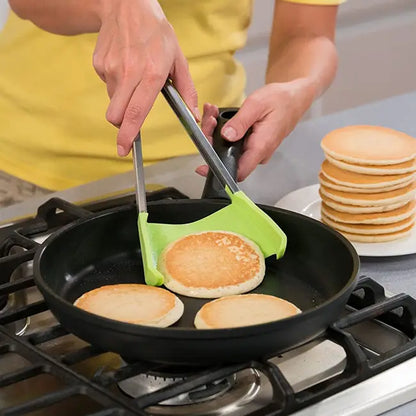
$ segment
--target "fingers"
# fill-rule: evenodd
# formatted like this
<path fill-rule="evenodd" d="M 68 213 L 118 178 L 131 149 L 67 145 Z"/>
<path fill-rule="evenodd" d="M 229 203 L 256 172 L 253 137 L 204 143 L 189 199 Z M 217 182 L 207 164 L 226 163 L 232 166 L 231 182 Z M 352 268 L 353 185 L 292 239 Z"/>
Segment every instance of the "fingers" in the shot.
<path fill-rule="evenodd" d="M 110 103 L 107 109 L 106 115 L 106 119 L 118 128 L 121 124 L 127 107 L 130 101 L 134 91 L 141 79 L 145 68 L 144 64 L 138 58 L 138 56 L 123 49 L 120 50 L 114 45 L 106 32 L 99 35 L 93 57 L 93 66 L 99 76 L 106 84 L 108 95 L 110 98 Z"/>
<path fill-rule="evenodd" d="M 249 128 L 253 126 L 253 132 L 246 140 L 244 146 L 244 151 L 239 161 L 238 176 L 238 181 L 243 181 L 255 169 L 258 164 L 263 163 L 270 158 L 274 150 L 277 146 L 274 125 L 267 117 L 262 118 L 264 114 L 268 114 L 264 110 L 264 106 L 258 104 L 256 100 L 248 98 L 243 104 L 238 112 L 222 129 L 223 137 L 226 126 L 235 129 L 237 138 L 229 141 L 236 141 L 243 137 Z M 212 142 L 212 135 L 217 125 L 217 118 L 219 114 L 219 109 L 215 106 L 208 103 L 204 105 L 204 111 L 202 119 L 202 130 L 208 139 Z M 207 166 L 203 165 L 196 168 L 196 173 L 206 177 L 209 170 Z"/>
<path fill-rule="evenodd" d="M 195 172 L 200 175 L 205 177 L 207 176 L 209 171 L 209 167 L 206 165 L 202 165 L 195 169 Z"/>
<path fill-rule="evenodd" d="M 109 2 L 110 11 L 106 12 L 102 22 L 93 56 L 93 65 L 98 75 L 106 84 L 110 102 L 106 114 L 107 121 L 120 128 L 117 138 L 117 151 L 120 156 L 126 156 L 130 151 L 132 142 L 136 136 L 166 80 L 170 74 L 176 87 L 197 120 L 201 118 L 198 111 L 197 94 L 191 78 L 186 60 L 180 49 L 173 29 L 167 20 L 158 2 L 146 1 L 138 8 L 136 2 Z"/>
<path fill-rule="evenodd" d="M 259 152 L 254 148 L 252 148 L 243 153 L 239 161 L 237 176 L 237 181 L 243 181 L 254 171 L 257 166 L 261 162 L 262 158 Z"/>
<path fill-rule="evenodd" d="M 102 37 L 98 36 L 97 42 L 93 55 L 92 59 L 93 67 L 95 71 L 99 77 L 103 82 L 106 82 L 105 72 L 104 65 L 104 56 L 102 52 L 101 51 L 101 44 L 104 43 L 101 39 L 101 38 Z"/>
<path fill-rule="evenodd" d="M 196 90 L 189 71 L 189 67 L 185 57 L 179 49 L 170 76 L 174 85 L 178 91 L 184 101 L 193 114 L 195 118 L 198 122 L 201 121 L 201 116 L 198 107 L 198 98 Z"/>
<path fill-rule="evenodd" d="M 215 129 L 217 125 L 217 119 L 219 112 L 218 108 L 214 105 L 207 103 L 204 106 L 203 116 L 202 117 L 201 128 L 204 134 L 212 144 L 212 136 Z"/>
<path fill-rule="evenodd" d="M 117 137 L 117 149 L 119 156 L 126 156 L 130 151 L 133 140 L 137 135 L 157 96 L 164 83 L 160 78 L 151 80 L 144 78 L 138 85 L 134 91 L 128 104 L 124 112 L 124 114 Z"/>
<path fill-rule="evenodd" d="M 134 91 L 137 86 L 135 79 L 129 79 L 125 81 L 118 88 L 114 86 L 114 91 L 112 95 L 109 94 L 111 98 L 110 103 L 107 109 L 106 115 L 106 119 L 112 124 L 117 127 L 121 126 L 126 110 L 132 98 Z"/>
<path fill-rule="evenodd" d="M 204 107 L 203 115 L 201 123 L 201 128 L 204 134 L 212 145 L 212 139 L 213 141 L 212 135 L 217 125 L 217 119 L 219 112 L 218 108 L 214 105 L 207 103 L 203 105 Z M 194 171 L 198 174 L 205 177 L 208 175 L 209 169 L 208 165 L 201 165 Z"/>
<path fill-rule="evenodd" d="M 223 127 L 221 131 L 222 136 L 227 140 L 232 141 L 236 141 L 242 138 L 250 127 L 258 120 L 265 116 L 263 103 L 258 100 L 255 94 L 253 94 L 246 99 L 235 116 L 230 119 Z"/>
<path fill-rule="evenodd" d="M 214 117 L 215 119 L 217 118 L 219 114 L 219 110 L 217 106 L 209 103 L 205 103 L 204 105 L 203 112 L 203 117 L 202 122 L 204 122 L 204 118 L 206 119 L 210 117 Z"/>
<path fill-rule="evenodd" d="M 244 146 L 244 151 L 239 161 L 239 164 L 237 176 L 238 181 L 243 181 L 254 171 L 258 164 L 262 164 L 267 163 L 276 149 L 284 138 L 274 125 L 270 120 L 265 119 L 255 125 L 253 129 L 253 133 L 246 139 Z"/>

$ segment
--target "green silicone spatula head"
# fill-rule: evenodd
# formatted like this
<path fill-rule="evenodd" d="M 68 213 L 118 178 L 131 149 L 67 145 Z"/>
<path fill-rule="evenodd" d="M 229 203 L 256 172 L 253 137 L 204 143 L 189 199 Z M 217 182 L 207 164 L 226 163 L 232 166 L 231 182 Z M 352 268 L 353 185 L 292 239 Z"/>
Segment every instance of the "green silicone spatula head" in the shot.
<path fill-rule="evenodd" d="M 194 222 L 185 224 L 170 224 L 148 223 L 148 213 L 140 213 L 138 219 L 139 232 L 146 283 L 152 285 L 163 285 L 163 275 L 157 270 L 157 264 L 160 254 L 168 244 L 188 234 L 214 230 L 231 231 L 245 236 L 256 243 L 262 251 L 265 257 L 275 254 L 279 258 L 283 256 L 286 246 L 286 236 L 278 226 L 241 191 L 234 194 L 227 189 L 231 203 L 218 211 L 204 218 Z"/>
<path fill-rule="evenodd" d="M 243 235 L 257 244 L 266 258 L 274 254 L 278 258 L 284 255 L 287 240 L 286 236 L 277 224 L 248 198 L 240 189 L 202 132 L 189 111 L 172 85 L 168 81 L 163 90 L 165 97 L 179 118 L 215 176 L 230 199 L 231 203 L 214 213 L 195 222 L 184 224 L 171 224 L 149 223 L 146 205 L 140 136 L 134 142 L 133 148 L 136 176 L 136 196 L 138 208 L 138 228 L 146 283 L 150 285 L 163 285 L 164 278 L 157 267 L 160 254 L 168 244 L 189 234 L 207 231 L 230 231 Z"/>

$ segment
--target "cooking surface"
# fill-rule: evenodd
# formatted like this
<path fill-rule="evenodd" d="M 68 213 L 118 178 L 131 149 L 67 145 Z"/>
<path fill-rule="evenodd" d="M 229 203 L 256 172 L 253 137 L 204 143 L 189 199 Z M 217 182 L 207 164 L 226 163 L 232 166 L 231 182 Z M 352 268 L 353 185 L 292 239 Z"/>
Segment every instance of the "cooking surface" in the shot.
<path fill-rule="evenodd" d="M 366 377 L 360 368 L 377 369 L 374 363 L 382 363 L 382 354 L 392 349 L 408 345 L 409 337 L 404 333 L 396 331 L 382 323 L 365 321 L 348 329 L 364 348 L 372 364 L 367 367 L 367 360 L 348 360 L 350 370 L 345 374 L 346 352 L 355 356 L 360 350 L 351 349 L 349 340 L 337 330 L 328 331 L 327 340 L 318 340 L 273 358 L 269 362 L 263 361 L 193 371 L 143 363 L 126 364 L 115 354 L 103 353 L 80 340 L 60 327 L 49 312 L 35 313 L 28 322 L 24 319 L 13 320 L 13 311 L 23 307 L 17 295 L 24 291 L 17 291 L 10 298 L 2 319 L 13 322 L 7 325 L 9 330 L 14 332 L 29 323 L 24 336 L 29 344 L 20 344 L 18 336 L 13 343 L 0 327 L 0 401 L 2 407 L 17 406 L 10 415 L 23 414 L 25 407 L 33 409 L 43 407 L 30 415 L 48 416 L 57 415 L 64 416 L 122 414 L 144 414 L 139 409 L 151 405 L 146 410 L 152 415 L 247 415 L 257 409 L 264 409 L 263 414 L 279 409 L 282 404 L 280 390 L 285 383 L 277 371 L 277 367 L 292 387 L 299 401 L 309 400 L 316 394 L 325 394 L 326 388 L 335 391 L 343 385 L 350 386 L 351 377 Z M 190 390 L 186 383 L 204 383 L 190 394 L 183 394 L 174 399 L 154 390 L 162 387 L 169 388 L 175 382 L 184 393 Z M 382 289 L 376 286 L 368 292 L 358 292 L 351 300 L 351 305 L 361 307 L 367 304 L 364 293 L 384 300 Z M 25 291 L 28 304 L 34 305 L 34 312 L 44 310 L 42 297 L 34 286 Z M 29 285 L 31 272 L 30 263 L 19 269 L 20 280 L 14 280 L 14 284 L 24 281 Z M 322 385 L 316 390 L 305 390 L 319 382 L 340 374 L 336 384 Z M 345 325 L 340 319 L 339 326 L 350 325 L 350 307 L 345 313 Z M 116 410 L 120 404 L 135 411 L 121 413 Z M 192 400 L 196 402 L 190 406 L 177 406 Z M 365 280 L 359 284 L 365 287 L 372 282 Z M 129 396 L 137 397 L 137 407 Z M 414 356 L 415 352 L 412 346 L 408 356 Z M 130 380 L 129 375 L 143 374 Z M 413 309 L 416 313 L 416 302 L 412 302 Z M 40 350 L 41 355 L 35 353 L 34 348 Z M 393 314 L 390 318 L 386 315 L 386 319 L 395 319 Z M 117 380 L 123 381 L 117 388 Z M 129 395 L 121 394 L 119 388 Z M 164 405 L 153 405 L 161 401 Z M 44 409 L 45 402 L 50 405 Z M 408 336 L 414 336 L 411 330 Z"/>
<path fill-rule="evenodd" d="M 1 259 L 0 263 L 22 259 L 23 263 L 12 275 L 12 283 L 0 286 L 0 294 L 12 293 L 0 320 L 0 325 L 6 323 L 9 331 L 20 333 L 28 323 L 24 337 L 29 343 L 21 343 L 21 336 L 11 339 L 0 326 L 0 399 L 3 406 L 15 406 L 7 415 L 18 415 L 30 410 L 40 409 L 29 414 L 46 416 L 55 415 L 74 415 L 143 414 L 140 409 L 146 407 L 150 414 L 183 415 L 247 415 L 260 408 L 263 414 L 271 414 L 282 406 L 281 389 L 296 397 L 299 403 L 309 403 L 362 379 L 375 372 L 382 371 L 415 355 L 414 342 L 408 343 L 409 339 L 414 337 L 413 321 L 405 314 L 400 319 L 404 333 L 394 330 L 382 323 L 362 321 L 362 312 L 351 322 L 350 308 L 339 322 L 340 328 L 347 328 L 359 342 L 363 349 L 358 349 L 336 328 L 329 330 L 326 341 L 318 340 L 267 361 L 260 361 L 195 371 L 167 368 L 140 362 L 124 366 L 120 358 L 114 354 L 104 353 L 84 343 L 58 325 L 49 312 L 45 311 L 46 307 L 31 278 L 31 262 L 26 262 L 28 253 L 14 246 L 9 257 Z M 384 298 L 383 289 L 372 284 L 373 289 L 357 290 L 350 303 L 360 309 L 367 306 L 366 316 L 379 316 L 381 310 L 397 309 L 398 305 L 408 306 L 416 318 L 416 302 L 400 296 L 388 300 Z M 394 361 L 383 361 L 381 353 L 406 346 L 405 354 L 396 355 Z M 134 413 L 120 413 L 117 409 L 121 404 Z M 386 316 L 387 322 L 398 320 L 398 315 Z M 364 279 L 359 283 L 366 289 L 370 282 Z M 30 309 L 24 312 L 25 296 Z M 326 379 L 329 384 L 314 385 Z M 372 308 L 373 299 L 381 303 Z M 196 403 L 183 407 L 190 399 Z M 387 308 L 381 305 L 398 301 Z M 129 396 L 137 397 L 137 403 L 133 402 Z M 30 322 L 23 318 L 30 314 Z M 9 246 L 7 238 L 3 248 Z M 386 371 L 398 370 L 399 366 Z M 347 362 L 349 370 L 344 372 Z M 121 394 L 120 389 L 129 395 Z M 344 414 L 337 411 L 333 414 Z M 346 354 L 350 357 L 346 362 Z"/>
<path fill-rule="evenodd" d="M 272 205 L 288 192 L 317 182 L 317 176 L 323 157 L 319 144 L 321 138 L 332 129 L 350 124 L 368 124 L 383 125 L 401 130 L 416 137 L 416 125 L 413 120 L 416 109 L 416 93 L 411 93 L 310 121 L 301 124 L 281 146 L 268 165 L 261 166 L 242 185 L 242 189 L 256 202 Z M 405 292 L 416 298 L 416 255 L 382 258 L 361 258 L 361 273 L 370 276 L 385 286 L 387 290 L 393 293 Z M 347 392 L 340 394 L 346 402 L 351 401 L 350 414 L 365 414 L 357 405 L 352 406 L 352 397 L 355 403 L 360 402 L 360 398 L 371 398 L 377 390 L 384 398 L 383 405 L 376 407 L 377 413 L 401 404 L 397 397 L 389 397 L 389 392 L 385 388 L 393 385 L 403 393 L 399 395 L 405 400 L 412 400 L 415 396 L 410 394 L 416 381 L 415 360 L 411 360 L 391 371 L 387 384 L 378 375 L 372 379 L 372 383 L 365 393 L 360 393 L 357 385 L 354 389 L 355 395 L 349 397 Z M 181 191 L 193 197 L 199 197 L 203 186 L 203 180 L 193 173 L 193 169 L 199 164 L 199 157 L 185 157 L 145 168 L 148 184 L 175 185 Z M 130 173 L 100 181 L 77 189 L 73 189 L 56 194 L 72 201 L 82 201 L 106 194 L 113 194 L 133 187 L 133 177 Z M 40 198 L 35 200 L 9 208 L 0 210 L 0 220 L 5 221 L 15 217 L 32 214 L 40 203 L 47 198 Z M 96 360 L 97 366 L 82 364 L 83 371 L 88 372 L 100 367 L 100 360 L 104 360 L 106 368 L 116 368 L 121 364 L 117 356 L 107 354 L 94 357 L 87 362 Z M 402 416 L 416 413 L 416 403 L 412 402 L 386 413 L 390 416 Z M 34 390 L 54 385 L 54 381 L 50 379 L 45 382 L 28 385 L 22 390 L 22 395 L 34 394 Z M 332 414 L 343 414 L 327 406 L 327 401 L 323 401 L 315 410 L 315 414 L 324 414 L 326 408 Z M 40 322 L 47 325 L 49 317 L 46 313 L 37 315 Z M 58 355 L 63 354 L 52 339 L 48 344 L 51 349 L 55 348 Z M 72 335 L 68 335 L 63 345 L 70 349 Z M 342 356 L 332 352 L 331 357 L 342 362 Z M 93 401 L 84 397 L 83 399 L 90 402 L 83 404 L 87 410 Z M 67 362 L 78 361 L 68 353 Z M 10 353 L 14 360 L 7 360 L 10 364 L 20 360 Z M 65 409 L 69 414 L 74 415 L 69 404 Z M 307 415 L 306 410 L 299 413 Z M 21 328 L 25 322 L 19 322 Z M 302 369 L 311 368 L 303 365 Z"/>

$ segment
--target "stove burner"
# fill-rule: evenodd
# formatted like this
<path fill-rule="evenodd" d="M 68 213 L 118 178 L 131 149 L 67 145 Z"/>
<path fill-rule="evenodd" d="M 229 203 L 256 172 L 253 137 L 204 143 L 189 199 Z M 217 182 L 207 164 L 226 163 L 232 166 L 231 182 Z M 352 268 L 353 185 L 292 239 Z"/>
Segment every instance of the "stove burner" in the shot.
<path fill-rule="evenodd" d="M 207 406 L 203 407 L 205 415 L 222 414 L 227 414 L 227 409 L 231 407 L 235 408 L 252 401 L 256 396 L 260 388 L 260 375 L 255 369 L 248 369 L 225 378 L 194 389 L 188 392 L 166 400 L 155 406 L 152 406 L 147 409 L 151 414 L 158 415 L 188 415 L 199 414 L 198 409 L 203 403 L 210 402 L 210 412 L 206 414 Z M 194 373 L 189 371 L 179 373 L 150 371 L 146 374 L 142 374 L 122 381 L 118 385 L 121 390 L 130 397 L 137 398 L 184 381 L 191 377 Z"/>
<path fill-rule="evenodd" d="M 26 305 L 24 294 L 20 293 L 11 293 L 6 299 L 6 303 L 4 307 L 0 311 L 0 318 L 3 314 L 8 313 Z M 24 335 L 29 327 L 30 323 L 30 316 L 25 318 L 14 321 L 9 324 L 5 325 L 11 332 L 18 336 Z"/>
<path fill-rule="evenodd" d="M 157 375 L 150 373 L 146 374 L 141 374 L 137 376 L 119 383 L 119 387 L 127 394 L 133 397 L 141 397 L 142 395 L 156 391 L 173 384 L 179 382 L 186 380 L 187 377 L 171 375 Z M 175 406 L 193 404 L 215 399 L 229 390 L 234 385 L 236 376 L 235 375 L 195 389 L 191 391 L 160 403 L 162 405 L 171 405 Z"/>
<path fill-rule="evenodd" d="M 36 218 L 0 228 L 0 389 L 1 414 L 17 416 L 36 412 L 52 416 L 61 415 L 72 416 L 81 414 L 140 416 L 153 415 L 184 416 L 259 415 L 266 416 L 287 415 L 320 402 L 330 410 L 325 414 L 341 414 L 350 406 L 349 400 L 339 402 L 336 393 L 344 392 L 352 386 L 357 386 L 361 402 L 361 391 L 370 394 L 365 404 L 373 410 L 386 398 L 393 397 L 403 403 L 414 383 L 414 379 L 404 377 L 416 364 L 416 300 L 405 294 L 386 296 L 383 287 L 367 277 L 362 277 L 350 297 L 344 313 L 317 341 L 329 342 L 340 348 L 339 368 L 329 374 L 321 367 L 319 355 L 314 358 L 309 350 L 302 358 L 302 347 L 276 357 L 269 357 L 244 363 L 201 369 L 162 368 L 156 364 L 141 362 L 127 363 L 120 368 L 119 357 L 83 343 L 54 320 L 46 304 L 35 286 L 31 262 L 37 249 L 37 238 L 52 232 L 71 221 L 85 215 L 86 210 L 57 199 L 52 199 L 39 208 Z M 368 382 L 365 388 L 357 385 L 385 372 L 397 371 L 392 378 L 404 383 L 391 387 L 387 373 L 383 377 L 389 387 L 381 393 Z M 305 370 L 313 365 L 321 370 L 318 380 L 314 371 L 309 374 Z M 295 366 L 301 370 L 296 374 L 289 368 L 294 359 L 300 362 Z M 93 212 L 112 207 L 102 205 L 91 208 Z M 121 203 L 134 204 L 134 195 Z M 180 197 L 177 192 L 170 192 L 168 198 Z M 26 333 L 29 317 L 33 317 L 31 327 Z M 47 377 L 47 383 L 33 377 Z M 86 399 L 91 400 L 87 406 L 82 405 Z M 109 200 L 116 206 L 120 201 Z M 21 383 L 29 388 L 23 391 Z M 386 403 L 385 411 L 392 408 Z M 326 362 L 327 353 L 321 359 Z"/>
<path fill-rule="evenodd" d="M 24 291 L 20 290 L 1 297 L 0 300 L 0 316 L 13 312 L 23 308 L 28 305 L 26 294 Z M 5 326 L 11 331 L 11 332 L 19 336 L 24 335 L 30 324 L 30 316 L 22 319 L 16 320 Z M 31 269 L 27 263 L 23 263 L 16 268 L 11 275 L 10 280 L 10 284 L 17 283 L 31 273 Z M 9 255 L 17 255 L 22 254 L 26 251 L 20 247 L 14 246 L 9 251 Z"/>

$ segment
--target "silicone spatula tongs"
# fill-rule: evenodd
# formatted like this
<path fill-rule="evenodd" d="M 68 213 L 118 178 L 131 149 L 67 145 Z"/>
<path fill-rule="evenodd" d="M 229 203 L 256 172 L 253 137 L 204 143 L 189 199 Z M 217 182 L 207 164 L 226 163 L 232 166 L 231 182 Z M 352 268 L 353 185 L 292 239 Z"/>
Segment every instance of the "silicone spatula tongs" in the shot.
<path fill-rule="evenodd" d="M 277 258 L 283 257 L 286 247 L 286 236 L 276 223 L 250 200 L 240 189 L 195 121 L 193 116 L 170 81 L 168 80 L 163 88 L 162 93 L 181 122 L 211 170 L 224 188 L 231 201 L 227 206 L 206 217 L 191 223 L 181 224 L 169 224 L 148 222 L 148 218 L 140 132 L 133 143 L 133 155 L 136 183 L 136 197 L 138 212 L 138 228 L 145 279 L 146 283 L 150 285 L 163 285 L 164 277 L 157 267 L 159 257 L 164 248 L 170 243 L 189 234 L 207 231 L 231 231 L 242 235 L 253 241 L 259 246 L 265 257 L 275 254 Z"/>

